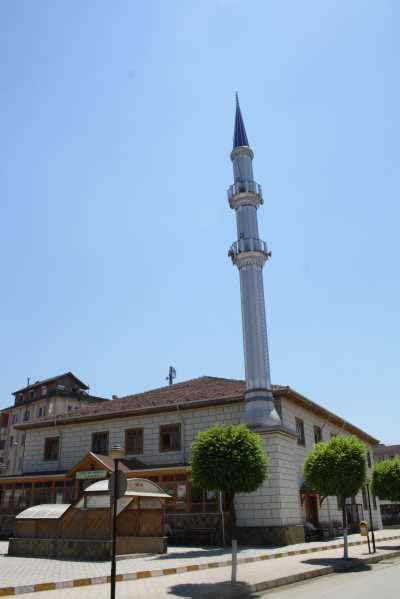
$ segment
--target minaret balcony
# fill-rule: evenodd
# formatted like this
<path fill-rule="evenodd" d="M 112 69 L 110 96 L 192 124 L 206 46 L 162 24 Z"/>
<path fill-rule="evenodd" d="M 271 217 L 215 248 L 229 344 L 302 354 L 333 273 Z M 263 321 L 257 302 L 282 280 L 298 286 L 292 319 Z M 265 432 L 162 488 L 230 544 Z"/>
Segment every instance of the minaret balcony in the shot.
<path fill-rule="evenodd" d="M 229 250 L 228 255 L 234 263 L 237 257 L 241 254 L 248 253 L 254 253 L 254 252 L 263 254 L 266 261 L 271 255 L 271 253 L 268 249 L 266 242 L 260 239 L 254 238 L 242 238 L 237 241 L 233 243 Z"/>
<path fill-rule="evenodd" d="M 256 182 L 252 180 L 246 180 L 244 181 L 239 181 L 230 186 L 228 190 L 228 197 L 229 201 L 230 201 L 240 194 L 253 194 L 259 196 L 262 202 L 263 195 L 262 197 L 262 190 L 261 185 Z"/>

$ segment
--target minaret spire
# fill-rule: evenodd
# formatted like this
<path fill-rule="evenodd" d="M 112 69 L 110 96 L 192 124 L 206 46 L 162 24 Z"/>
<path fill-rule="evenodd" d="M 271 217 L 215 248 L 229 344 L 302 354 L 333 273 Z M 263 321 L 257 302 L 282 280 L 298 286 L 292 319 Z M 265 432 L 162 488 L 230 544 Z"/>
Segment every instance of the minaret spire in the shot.
<path fill-rule="evenodd" d="M 236 91 L 236 105 L 235 122 L 234 129 L 233 148 L 244 146 L 249 146 L 246 132 L 240 107 L 238 94 Z"/>
<path fill-rule="evenodd" d="M 237 93 L 233 149 L 231 153 L 235 183 L 228 190 L 229 205 L 236 213 L 238 239 L 231 247 L 229 253 L 233 263 L 238 267 L 240 279 L 243 337 L 246 383 L 244 420 L 251 427 L 262 428 L 281 425 L 281 421 L 274 405 L 271 386 L 262 270 L 265 263 L 270 256 L 266 243 L 259 238 L 257 216 L 257 210 L 263 202 L 261 186 L 254 181 L 252 165 L 253 153 L 249 146 L 238 99 Z"/>

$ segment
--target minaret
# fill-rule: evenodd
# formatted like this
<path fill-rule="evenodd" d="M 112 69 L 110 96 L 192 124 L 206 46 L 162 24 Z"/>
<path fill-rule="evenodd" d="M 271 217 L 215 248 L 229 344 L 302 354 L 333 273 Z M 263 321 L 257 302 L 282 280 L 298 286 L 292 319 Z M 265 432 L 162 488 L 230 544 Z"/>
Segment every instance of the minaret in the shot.
<path fill-rule="evenodd" d="M 243 339 L 246 382 L 244 420 L 248 426 L 261 428 L 282 425 L 274 405 L 271 386 L 262 270 L 266 261 L 270 256 L 266 243 L 259 238 L 257 216 L 257 210 L 263 202 L 261 186 L 253 179 L 252 161 L 254 154 L 249 146 L 237 95 L 233 147 L 231 158 L 233 164 L 234 184 L 229 187 L 228 194 L 230 207 L 236 211 L 238 241 L 236 241 L 228 251 L 233 263 L 238 267 L 240 279 Z"/>

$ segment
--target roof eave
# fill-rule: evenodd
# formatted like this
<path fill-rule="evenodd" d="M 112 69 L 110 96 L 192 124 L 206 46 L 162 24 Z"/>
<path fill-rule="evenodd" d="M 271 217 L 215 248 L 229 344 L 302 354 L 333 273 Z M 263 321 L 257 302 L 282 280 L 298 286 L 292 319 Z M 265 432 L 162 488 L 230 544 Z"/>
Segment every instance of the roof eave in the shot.
<path fill-rule="evenodd" d="M 198 400 L 183 403 L 132 409 L 128 410 L 121 410 L 113 412 L 108 412 L 100 414 L 88 414 L 67 418 L 59 418 L 43 421 L 16 425 L 15 428 L 19 430 L 27 430 L 39 428 L 47 428 L 50 426 L 55 426 L 71 424 L 75 424 L 81 422 L 104 420 L 134 416 L 138 416 L 152 413 L 175 412 L 182 410 L 187 410 L 200 407 L 206 407 L 210 405 L 221 405 L 243 401 L 243 395 L 236 395 L 228 397 L 204 400 Z"/>
<path fill-rule="evenodd" d="M 304 404 L 315 413 L 317 413 L 325 417 L 328 421 L 341 427 L 351 433 L 363 438 L 373 445 L 377 445 L 380 441 L 359 428 L 325 408 L 314 402 L 305 396 L 294 390 L 288 386 L 281 389 L 280 395 L 287 396 L 295 401 L 297 400 L 300 404 Z"/>

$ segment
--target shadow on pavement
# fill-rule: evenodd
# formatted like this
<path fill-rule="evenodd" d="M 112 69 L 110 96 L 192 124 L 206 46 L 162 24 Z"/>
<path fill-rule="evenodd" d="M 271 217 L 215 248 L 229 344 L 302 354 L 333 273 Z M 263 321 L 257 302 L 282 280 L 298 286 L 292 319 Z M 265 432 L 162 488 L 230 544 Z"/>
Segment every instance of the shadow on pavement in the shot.
<path fill-rule="evenodd" d="M 213 598 L 224 599 L 254 599 L 260 595 L 252 593 L 249 586 L 245 583 L 239 582 L 235 584 L 228 582 L 222 582 L 220 583 L 179 584 L 173 586 L 169 589 L 169 593 L 174 596 L 189 599 L 209 599 Z"/>
<path fill-rule="evenodd" d="M 345 560 L 342 558 L 315 558 L 311 559 L 303 560 L 303 563 L 320 566 L 332 566 L 336 572 L 347 571 L 350 569 L 353 571 L 368 571 L 372 569 L 370 565 L 365 563 L 361 561 L 356 558 L 350 558 L 349 560 Z"/>
<path fill-rule="evenodd" d="M 151 559 L 161 560 L 166 559 L 179 559 L 186 558 L 209 557 L 216 557 L 226 555 L 226 550 L 219 548 L 212 549 L 202 548 L 197 549 L 184 551 L 172 552 L 165 554 L 151 556 Z"/>
<path fill-rule="evenodd" d="M 205 548 L 194 548 L 193 550 L 171 551 L 166 554 L 158 555 L 151 556 L 151 559 L 160 560 L 191 558 L 189 559 L 200 557 L 216 557 L 223 556 L 227 559 L 230 559 L 231 555 L 231 551 L 226 548 L 214 547 L 216 548 L 203 547 Z M 238 547 L 238 555 L 242 552 L 253 548 L 249 547 L 244 547 L 242 548 Z M 275 546 L 266 546 L 262 548 L 263 550 L 274 549 L 277 547 Z M 258 546 L 257 549 L 261 549 Z"/>

